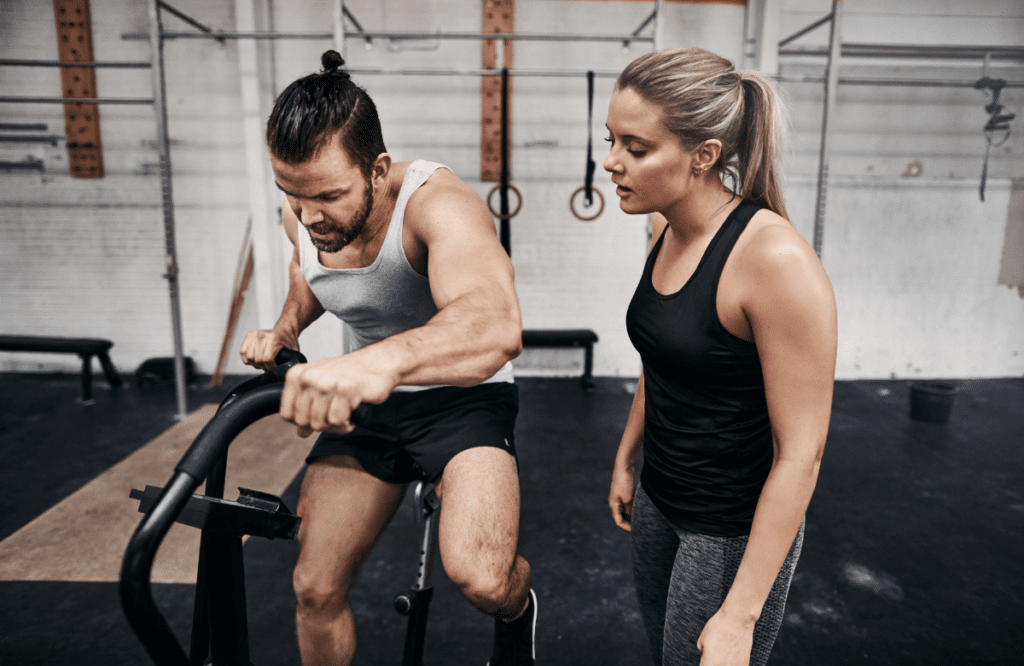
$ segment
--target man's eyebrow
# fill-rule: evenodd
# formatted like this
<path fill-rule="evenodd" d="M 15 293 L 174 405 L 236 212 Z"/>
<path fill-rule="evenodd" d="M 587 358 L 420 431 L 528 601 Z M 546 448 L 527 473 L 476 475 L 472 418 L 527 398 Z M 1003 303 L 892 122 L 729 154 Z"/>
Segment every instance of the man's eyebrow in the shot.
<path fill-rule="evenodd" d="M 340 193 L 342 190 L 338 189 L 326 190 L 310 197 L 304 197 L 298 194 L 290 192 L 283 187 L 275 180 L 274 183 L 277 188 L 284 193 L 292 197 L 314 199 Z"/>

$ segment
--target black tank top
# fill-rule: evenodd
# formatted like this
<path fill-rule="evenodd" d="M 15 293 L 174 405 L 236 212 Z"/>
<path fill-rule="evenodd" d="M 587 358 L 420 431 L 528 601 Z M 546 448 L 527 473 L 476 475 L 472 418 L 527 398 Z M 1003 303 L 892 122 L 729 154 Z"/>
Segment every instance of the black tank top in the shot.
<path fill-rule="evenodd" d="M 714 536 L 737 536 L 749 534 L 756 505 L 773 460 L 773 446 L 759 358 L 754 345 L 727 332 L 718 318 L 716 302 L 719 279 L 729 254 L 752 216 L 762 207 L 744 200 L 727 218 L 710 243 L 691 278 L 676 294 L 659 294 L 652 285 L 652 270 L 664 240 L 664 232 L 652 249 L 641 280 L 626 313 L 627 334 L 643 360 L 645 392 L 644 462 L 640 480 L 642 487 L 665 517 L 678 528 Z"/>

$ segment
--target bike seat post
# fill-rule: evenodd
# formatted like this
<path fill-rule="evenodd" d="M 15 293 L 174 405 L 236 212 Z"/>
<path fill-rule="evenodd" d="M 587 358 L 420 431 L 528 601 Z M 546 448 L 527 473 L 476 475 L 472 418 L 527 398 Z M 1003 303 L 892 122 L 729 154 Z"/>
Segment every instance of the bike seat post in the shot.
<path fill-rule="evenodd" d="M 436 530 L 435 525 L 440 505 L 433 485 L 417 482 L 414 491 L 414 508 L 417 518 L 423 526 L 415 581 L 407 593 L 398 595 L 395 600 L 395 607 L 400 613 L 409 615 L 402 666 L 422 666 L 422 659 L 429 605 L 433 591 L 431 575 Z"/>
<path fill-rule="evenodd" d="M 417 517 L 421 521 L 423 526 L 420 551 L 418 563 L 416 581 L 413 587 L 414 590 L 422 590 L 432 587 L 431 575 L 434 547 L 434 541 L 436 532 L 434 528 L 439 507 L 439 502 L 432 484 L 417 482 L 414 492 L 414 501 Z"/>

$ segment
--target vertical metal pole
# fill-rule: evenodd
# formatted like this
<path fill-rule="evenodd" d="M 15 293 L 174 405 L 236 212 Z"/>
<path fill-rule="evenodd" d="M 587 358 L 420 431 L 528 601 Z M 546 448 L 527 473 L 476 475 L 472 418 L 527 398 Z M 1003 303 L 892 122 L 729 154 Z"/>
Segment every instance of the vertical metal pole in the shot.
<path fill-rule="evenodd" d="M 744 3 L 743 12 L 742 51 L 742 70 L 751 69 L 754 58 L 752 51 L 752 47 L 755 42 L 750 35 L 752 21 L 751 20 L 751 2 L 749 1 Z"/>
<path fill-rule="evenodd" d="M 832 113 L 836 104 L 841 53 L 841 27 L 842 9 L 841 0 L 833 0 L 833 9 L 831 17 L 830 42 L 826 71 L 826 76 L 817 185 L 817 197 L 814 230 L 813 247 L 820 258 L 822 253 L 824 222 L 829 173 L 829 165 L 831 149 Z"/>
<path fill-rule="evenodd" d="M 508 188 L 510 176 L 509 163 L 509 74 L 508 68 L 503 68 L 501 83 L 501 159 L 500 186 L 500 241 L 510 257 L 511 251 Z"/>
<path fill-rule="evenodd" d="M 334 0 L 332 10 L 333 32 L 333 36 L 334 49 L 338 51 L 344 59 L 346 56 L 345 47 L 346 45 L 344 19 L 344 0 Z"/>
<path fill-rule="evenodd" d="M 655 0 L 655 15 L 653 33 L 653 46 L 654 50 L 658 50 L 664 48 L 664 28 L 665 24 L 664 17 L 665 4 L 664 0 Z"/>
<path fill-rule="evenodd" d="M 166 277 L 169 290 L 174 348 L 174 365 L 177 406 L 176 418 L 183 419 L 187 416 L 187 406 L 181 318 L 176 251 L 171 169 L 164 67 L 161 15 L 158 0 L 148 0 L 149 10 L 153 92 L 154 108 L 157 126 L 165 236 L 166 260 Z"/>
<path fill-rule="evenodd" d="M 766 75 L 773 76 L 779 74 L 778 55 L 778 49 L 781 13 L 781 0 L 755 0 L 756 8 L 753 21 L 755 37 L 752 51 L 754 60 L 753 66 Z"/>
<path fill-rule="evenodd" d="M 344 10 L 344 0 L 334 0 L 332 8 L 333 34 L 334 34 L 333 43 L 335 49 L 341 54 L 343 59 L 346 58 L 346 40 Z M 349 351 L 350 347 L 352 334 L 346 324 L 342 321 L 341 326 L 341 337 L 340 341 L 342 353 Z"/>

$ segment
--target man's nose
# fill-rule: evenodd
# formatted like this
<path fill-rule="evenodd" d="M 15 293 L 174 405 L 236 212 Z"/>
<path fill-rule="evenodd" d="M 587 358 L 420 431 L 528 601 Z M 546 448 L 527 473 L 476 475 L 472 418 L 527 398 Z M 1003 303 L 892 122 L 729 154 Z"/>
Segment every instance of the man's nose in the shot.
<path fill-rule="evenodd" d="M 322 212 L 318 207 L 312 205 L 308 202 L 299 203 L 296 213 L 298 219 L 304 226 L 308 227 L 321 221 L 324 219 Z"/>

